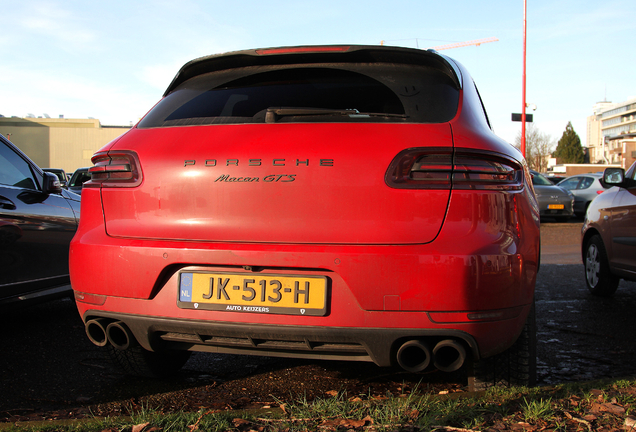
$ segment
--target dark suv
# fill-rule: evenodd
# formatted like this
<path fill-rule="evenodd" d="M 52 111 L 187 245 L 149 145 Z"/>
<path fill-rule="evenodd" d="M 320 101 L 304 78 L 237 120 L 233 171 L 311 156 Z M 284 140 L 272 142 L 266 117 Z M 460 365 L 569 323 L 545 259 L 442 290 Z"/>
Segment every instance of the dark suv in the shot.
<path fill-rule="evenodd" d="M 0 305 L 28 303 L 71 294 L 68 259 L 69 244 L 77 228 L 80 209 L 80 197 L 61 188 L 59 180 L 54 174 L 44 172 L 13 144 L 0 135 Z"/>

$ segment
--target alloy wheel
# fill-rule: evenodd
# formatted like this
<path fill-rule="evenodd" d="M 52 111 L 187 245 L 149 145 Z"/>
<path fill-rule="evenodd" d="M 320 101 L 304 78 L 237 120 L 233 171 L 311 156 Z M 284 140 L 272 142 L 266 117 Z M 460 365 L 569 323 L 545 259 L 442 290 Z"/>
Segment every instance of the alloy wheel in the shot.
<path fill-rule="evenodd" d="M 599 281 L 600 263 L 598 247 L 594 244 L 589 244 L 586 257 L 586 275 L 588 283 L 591 287 L 596 287 Z"/>

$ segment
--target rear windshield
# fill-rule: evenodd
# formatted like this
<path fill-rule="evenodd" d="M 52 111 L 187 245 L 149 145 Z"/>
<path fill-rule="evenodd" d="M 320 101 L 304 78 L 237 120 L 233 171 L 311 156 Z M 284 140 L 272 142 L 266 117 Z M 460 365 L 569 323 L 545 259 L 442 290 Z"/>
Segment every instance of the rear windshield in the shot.
<path fill-rule="evenodd" d="M 292 67 L 288 66 L 266 67 L 252 67 L 209 73 L 195 77 L 183 83 L 156 105 L 148 115 L 138 124 L 139 128 L 217 124 L 232 124 L 284 122 L 382 122 L 439 123 L 451 120 L 456 114 L 459 97 L 459 90 L 452 79 L 443 72 L 426 66 L 372 64 L 360 65 L 345 64 L 326 67 Z"/>
<path fill-rule="evenodd" d="M 83 184 L 91 179 L 91 174 L 86 170 L 81 170 L 83 171 L 79 171 L 75 172 L 70 181 L 70 182 L 69 186 L 74 187 L 78 187 L 83 185 Z"/>
<path fill-rule="evenodd" d="M 532 181 L 533 185 L 551 186 L 555 185 L 542 175 L 538 173 L 533 173 L 532 176 Z"/>

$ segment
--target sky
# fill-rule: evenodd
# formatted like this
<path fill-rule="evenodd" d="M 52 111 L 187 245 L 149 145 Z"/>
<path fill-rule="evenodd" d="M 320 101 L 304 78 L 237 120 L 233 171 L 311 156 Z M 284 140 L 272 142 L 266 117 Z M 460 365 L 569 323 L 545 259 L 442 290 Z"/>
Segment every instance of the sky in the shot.
<path fill-rule="evenodd" d="M 513 144 L 521 131 L 521 122 L 511 122 L 511 113 L 521 113 L 523 58 L 523 0 L 459 0 L 442 2 L 429 0 L 304 1 L 130 0 L 121 1 L 53 0 L 0 0 L 2 27 L 0 34 L 0 116 L 98 118 L 102 125 L 134 125 L 156 103 L 181 66 L 193 58 L 237 50 L 279 46 L 341 44 L 390 45 L 424 49 L 436 46 L 496 37 L 496 42 L 439 51 L 465 65 L 477 84 L 495 133 Z M 527 0 L 526 101 L 535 105 L 534 126 L 552 138 L 556 146 L 569 121 L 586 146 L 586 118 L 593 113 L 594 104 L 601 101 L 621 102 L 636 97 L 636 57 L 631 42 L 636 34 L 636 3 L 632 0 Z"/>

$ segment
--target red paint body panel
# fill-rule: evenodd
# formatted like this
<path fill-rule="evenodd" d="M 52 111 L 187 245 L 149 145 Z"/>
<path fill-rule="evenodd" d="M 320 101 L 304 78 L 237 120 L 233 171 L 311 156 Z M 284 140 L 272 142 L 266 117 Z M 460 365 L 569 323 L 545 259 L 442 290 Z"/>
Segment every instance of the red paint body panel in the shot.
<path fill-rule="evenodd" d="M 506 215 L 521 203 L 522 215 L 532 215 L 532 209 L 523 207 L 521 194 L 478 196 L 466 192 L 453 197 L 444 229 L 434 244 L 394 246 L 226 244 L 203 242 L 176 242 L 111 238 L 104 233 L 100 214 L 82 216 L 80 229 L 87 234 L 74 242 L 71 255 L 72 284 L 86 292 L 112 296 L 100 307 L 77 303 L 82 315 L 94 313 L 98 310 L 219 322 L 243 322 L 269 324 L 334 327 L 364 327 L 426 329 L 461 329 L 477 339 L 482 355 L 499 352 L 501 346 L 513 342 L 525 316 L 515 318 L 515 326 L 496 323 L 433 324 L 425 312 L 444 311 L 486 311 L 531 305 L 538 261 L 522 257 L 538 257 L 538 230 L 525 232 L 522 240 L 516 225 L 507 225 Z M 242 271 L 240 266 L 263 266 L 265 273 L 289 273 L 289 269 L 305 268 L 307 274 L 326 275 L 331 282 L 330 313 L 325 317 L 312 317 L 248 314 L 185 310 L 176 307 L 178 292 L 176 272 L 188 266 L 201 269 Z M 87 189 L 84 196 L 84 208 L 99 208 L 90 201 L 99 199 L 99 190 Z M 385 311 L 387 297 L 399 296 L 396 305 Z M 101 258 L 87 263 L 78 256 L 97 256 Z M 521 217 L 520 225 L 529 223 Z M 95 274 L 109 275 L 96 279 Z M 73 267 L 80 262 L 81 268 Z"/>
<path fill-rule="evenodd" d="M 133 130 L 111 148 L 134 150 L 141 160 L 144 182 L 140 187 L 128 189 L 104 189 L 102 193 L 107 231 L 112 236 L 123 237 L 237 242 L 394 244 L 431 242 L 438 233 L 444 218 L 450 191 L 406 191 L 389 188 L 384 182 L 384 175 L 392 159 L 405 145 L 411 147 L 452 146 L 449 125 L 371 124 L 263 124 Z"/>
<path fill-rule="evenodd" d="M 341 344 L 355 357 L 386 366 L 394 363 L 396 345 L 410 339 L 440 340 L 450 336 L 466 346 L 474 359 L 491 356 L 509 348 L 519 335 L 532 305 L 539 258 L 539 214 L 527 167 L 519 151 L 492 134 L 471 77 L 460 65 L 431 53 L 408 51 L 414 58 L 435 56 L 461 84 L 456 115 L 446 122 L 318 122 L 197 125 L 132 129 L 120 139 L 104 147 L 101 152 L 128 152 L 140 174 L 141 184 L 127 187 L 100 187 L 99 181 L 83 187 L 80 225 L 71 246 L 70 263 L 72 286 L 77 292 L 97 295 L 104 304 L 77 302 L 83 320 L 99 317 L 124 322 L 146 350 L 178 348 L 205 351 L 231 349 L 213 337 L 238 338 L 233 347 L 267 355 L 269 351 L 256 349 L 254 340 L 299 342 L 301 347 L 280 349 L 279 354 L 322 358 L 314 351 L 314 343 Z M 327 307 L 324 316 L 291 315 L 179 308 L 181 272 L 319 276 L 327 279 Z M 478 181 L 462 189 L 451 187 L 452 171 L 446 188 L 405 188 L 388 183 L 384 176 L 397 155 L 406 149 L 459 149 L 493 163 L 491 168 L 509 160 L 519 183 L 513 188 L 500 187 L 504 174 L 484 175 L 492 181 L 486 188 Z M 166 94 L 185 83 L 213 58 L 185 66 Z M 240 55 L 227 57 L 227 62 L 265 63 L 264 59 Z M 424 171 L 422 177 L 439 175 L 437 170 Z M 405 91 L 404 99 L 414 97 L 417 91 Z M 351 345 L 359 344 L 366 355 L 359 354 Z M 253 346 L 244 347 L 240 338 L 247 338 Z M 332 348 L 328 355 L 338 357 L 338 349 Z M 411 98 L 405 105 L 417 106 Z"/>

